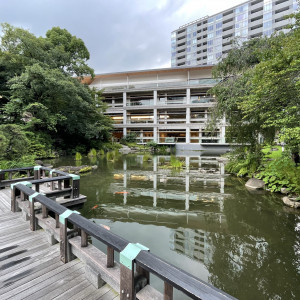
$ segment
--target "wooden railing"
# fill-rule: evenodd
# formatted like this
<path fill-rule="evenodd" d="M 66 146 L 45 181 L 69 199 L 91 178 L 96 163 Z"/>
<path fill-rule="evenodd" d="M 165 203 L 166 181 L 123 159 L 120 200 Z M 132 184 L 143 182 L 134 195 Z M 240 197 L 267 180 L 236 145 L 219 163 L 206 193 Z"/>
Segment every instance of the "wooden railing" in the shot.
<path fill-rule="evenodd" d="M 31 183 L 18 183 L 11 186 L 11 210 L 15 213 L 21 206 L 24 211 L 28 213 L 30 220 L 30 228 L 34 231 L 39 226 L 45 229 L 45 232 L 51 233 L 60 244 L 60 254 L 61 260 L 65 263 L 70 262 L 73 254 L 90 265 L 90 269 L 95 271 L 103 277 L 103 279 L 115 289 L 120 291 L 120 300 L 135 299 L 173 299 L 173 288 L 176 288 L 193 299 L 235 299 L 222 291 L 170 264 L 153 254 L 149 252 L 149 249 L 139 244 L 133 244 L 119 236 L 83 217 L 77 212 L 69 210 L 45 196 L 35 191 L 30 187 Z M 155 275 L 164 281 L 164 290 L 163 295 L 156 291 L 149 285 L 150 277 L 150 273 Z M 88 242 L 88 235 L 103 243 L 107 246 L 107 256 Z M 114 255 L 115 251 L 120 253 L 120 264 L 114 260 Z M 40 203 L 42 208 L 39 214 L 35 209 L 35 202 Z M 53 218 L 49 216 L 49 212 L 52 212 Z M 71 224 L 72 229 L 67 226 Z M 30 202 L 23 202 L 26 200 Z"/>
<path fill-rule="evenodd" d="M 51 197 L 65 197 L 78 198 L 80 195 L 80 176 L 67 173 L 62 171 L 49 168 L 41 166 L 34 166 L 36 167 L 31 167 L 10 169 L 0 170 L 0 188 L 6 187 L 18 182 L 27 181 L 33 184 L 35 187 L 36 192 L 40 192 L 40 185 L 47 183 L 49 183 L 51 192 L 45 192 L 46 196 Z M 25 173 L 27 177 L 13 178 L 13 174 L 20 174 Z"/>

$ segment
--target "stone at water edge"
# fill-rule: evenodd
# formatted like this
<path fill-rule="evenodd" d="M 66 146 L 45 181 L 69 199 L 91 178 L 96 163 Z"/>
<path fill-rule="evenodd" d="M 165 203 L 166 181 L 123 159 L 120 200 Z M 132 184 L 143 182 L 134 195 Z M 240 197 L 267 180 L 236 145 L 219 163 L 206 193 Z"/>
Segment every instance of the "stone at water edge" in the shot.
<path fill-rule="evenodd" d="M 286 205 L 293 208 L 300 208 L 300 202 L 290 200 L 290 198 L 286 196 L 282 198 L 282 200 L 284 203 Z"/>
<path fill-rule="evenodd" d="M 281 188 L 280 192 L 283 194 L 285 194 L 285 195 L 289 194 L 289 190 L 286 189 L 288 188 Z"/>
<path fill-rule="evenodd" d="M 245 183 L 246 188 L 253 189 L 264 189 L 265 185 L 264 181 L 254 178 L 252 178 L 248 180 L 246 184 Z"/>

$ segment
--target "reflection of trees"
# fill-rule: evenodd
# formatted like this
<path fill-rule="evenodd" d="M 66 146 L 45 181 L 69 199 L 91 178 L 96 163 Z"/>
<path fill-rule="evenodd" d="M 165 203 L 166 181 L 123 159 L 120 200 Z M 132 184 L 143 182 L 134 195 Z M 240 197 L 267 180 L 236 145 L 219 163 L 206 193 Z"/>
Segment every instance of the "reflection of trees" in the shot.
<path fill-rule="evenodd" d="M 297 238 L 299 239 L 299 234 L 294 231 L 297 215 L 291 214 L 287 214 L 282 208 L 282 204 L 269 197 L 257 197 L 248 193 L 244 188 L 235 193 L 235 198 L 225 200 L 224 207 L 224 213 L 226 216 L 229 234 L 225 235 L 218 233 L 210 233 L 209 238 L 214 250 L 211 263 L 207 265 L 209 271 L 211 275 L 210 280 L 213 285 L 241 299 L 294 299 L 300 297 L 299 280 L 299 255 L 296 254 Z"/>

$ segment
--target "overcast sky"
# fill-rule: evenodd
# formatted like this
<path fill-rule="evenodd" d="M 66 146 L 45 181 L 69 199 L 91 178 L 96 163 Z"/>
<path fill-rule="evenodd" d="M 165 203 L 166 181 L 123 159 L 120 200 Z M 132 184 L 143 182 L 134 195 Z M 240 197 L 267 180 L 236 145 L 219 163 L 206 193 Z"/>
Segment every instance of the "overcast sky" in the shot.
<path fill-rule="evenodd" d="M 170 67 L 170 40 L 171 32 L 180 26 L 202 17 L 217 13 L 232 6 L 245 2 L 245 0 L 84 0 L 0 0 L 0 23 L 6 22 L 12 25 L 27 29 L 38 36 L 44 36 L 47 30 L 55 26 L 67 29 L 71 34 L 81 38 L 85 43 L 90 53 L 89 65 L 94 68 L 96 73 L 102 73 L 157 68 Z"/>

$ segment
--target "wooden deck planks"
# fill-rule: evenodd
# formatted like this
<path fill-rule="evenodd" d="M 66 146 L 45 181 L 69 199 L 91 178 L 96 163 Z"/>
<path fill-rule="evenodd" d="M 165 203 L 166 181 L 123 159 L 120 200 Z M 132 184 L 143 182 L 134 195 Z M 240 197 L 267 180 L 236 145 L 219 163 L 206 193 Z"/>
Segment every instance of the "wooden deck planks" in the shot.
<path fill-rule="evenodd" d="M 84 264 L 77 259 L 65 264 L 60 261 L 59 244 L 51 246 L 48 243 L 45 234 L 43 230 L 32 232 L 29 228 L 29 223 L 24 221 L 20 212 L 14 213 L 10 212 L 10 189 L 2 189 L 0 192 L 0 299 L 25 299 L 29 300 L 40 299 L 101 299 L 106 300 L 119 299 L 118 294 L 107 284 L 99 289 L 97 289 L 86 279 L 84 269 Z"/>

